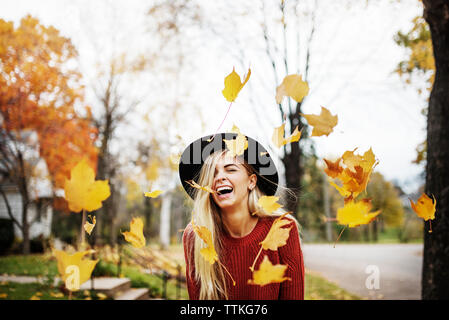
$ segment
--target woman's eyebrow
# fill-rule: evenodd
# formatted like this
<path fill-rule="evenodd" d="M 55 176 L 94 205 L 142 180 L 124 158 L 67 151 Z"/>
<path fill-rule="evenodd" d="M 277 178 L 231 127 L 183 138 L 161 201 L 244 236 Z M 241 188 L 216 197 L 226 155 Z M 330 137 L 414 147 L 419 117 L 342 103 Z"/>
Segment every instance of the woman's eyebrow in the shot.
<path fill-rule="evenodd" d="M 234 163 L 232 163 L 224 165 L 224 168 L 229 168 L 227 167 L 233 166 L 238 167 L 238 165 Z"/>

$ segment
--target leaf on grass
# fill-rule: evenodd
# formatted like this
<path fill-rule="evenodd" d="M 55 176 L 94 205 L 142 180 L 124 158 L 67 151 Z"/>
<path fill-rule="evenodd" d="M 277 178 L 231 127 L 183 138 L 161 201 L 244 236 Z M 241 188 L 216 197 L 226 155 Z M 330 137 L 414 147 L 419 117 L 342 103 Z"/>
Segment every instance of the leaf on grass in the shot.
<path fill-rule="evenodd" d="M 287 138 L 284 138 L 285 124 L 284 122 L 282 125 L 274 129 L 274 131 L 272 137 L 272 142 L 279 148 L 286 144 L 299 141 L 301 134 L 302 131 L 299 131 L 297 126 L 291 136 Z"/>
<path fill-rule="evenodd" d="M 222 91 L 223 96 L 225 97 L 227 101 L 232 102 L 234 102 L 242 88 L 248 81 L 250 77 L 251 73 L 251 69 L 249 69 L 247 74 L 245 77 L 243 82 L 241 82 L 240 76 L 235 72 L 235 68 L 233 68 L 233 70 L 229 75 L 225 77 L 224 84 L 225 82 L 225 87 Z"/>
<path fill-rule="evenodd" d="M 130 243 L 133 247 L 137 248 L 141 248 L 145 246 L 146 242 L 146 240 L 143 233 L 143 220 L 140 218 L 133 218 L 130 223 L 130 231 L 122 232 L 121 232 L 125 238 L 126 241 Z"/>
<path fill-rule="evenodd" d="M 90 217 L 92 222 L 90 223 L 87 221 L 85 222 L 84 227 L 85 231 L 90 235 L 91 235 L 91 233 L 96 224 L 96 217 L 94 216 L 88 215 L 89 219 Z"/>
<path fill-rule="evenodd" d="M 279 197 L 275 196 L 261 196 L 258 200 L 258 206 L 262 207 L 265 212 L 269 214 L 271 214 L 275 211 L 282 207 L 282 205 L 276 202 L 279 200 Z"/>
<path fill-rule="evenodd" d="M 338 124 L 338 115 L 333 116 L 327 108 L 321 106 L 321 111 L 320 115 L 306 114 L 301 114 L 307 121 L 310 126 L 313 126 L 313 128 L 311 136 L 320 136 L 324 135 L 328 136 L 332 132 L 334 127 Z"/>
<path fill-rule="evenodd" d="M 65 295 L 61 292 L 52 292 L 51 290 L 50 295 L 51 297 L 58 298 L 63 298 L 64 296 Z"/>
<path fill-rule="evenodd" d="M 339 224 L 344 225 L 348 225 L 349 228 L 356 227 L 363 224 L 367 224 L 374 220 L 378 214 L 380 214 L 380 210 L 374 212 L 370 212 L 372 205 L 370 199 L 363 199 L 357 202 L 351 200 L 346 202 L 343 208 L 338 209 L 337 214 L 337 220 Z"/>
<path fill-rule="evenodd" d="M 149 192 L 145 192 L 144 195 L 145 197 L 154 198 L 158 197 L 163 191 L 159 190 L 154 190 L 156 191 Z"/>
<path fill-rule="evenodd" d="M 207 261 L 211 264 L 214 264 L 217 260 L 218 262 L 218 255 L 216 252 L 212 238 L 212 235 L 210 231 L 207 227 L 203 226 L 196 226 L 192 218 L 192 221 L 191 221 L 194 232 L 203 240 L 206 245 L 206 247 L 201 249 L 200 253 L 206 261 Z"/>
<path fill-rule="evenodd" d="M 107 298 L 107 297 L 108 296 L 103 293 L 99 292 L 95 294 L 97 295 L 97 297 L 101 300 L 103 300 Z"/>
<path fill-rule="evenodd" d="M 267 256 L 265 255 L 263 260 L 259 266 L 259 269 L 253 272 L 253 279 L 248 279 L 248 284 L 258 285 L 263 286 L 273 283 L 280 283 L 286 280 L 290 280 L 292 279 L 284 276 L 285 272 L 288 266 L 279 264 L 275 265 L 272 264 Z"/>
<path fill-rule="evenodd" d="M 65 194 L 65 198 L 68 202 L 70 211 L 79 212 L 84 209 L 87 211 L 93 211 L 102 207 L 102 201 L 106 200 L 110 195 L 110 190 L 108 180 L 100 181 L 101 180 L 95 181 L 95 171 L 86 163 L 88 162 L 84 159 L 76 165 L 71 171 L 71 176 L 70 180 L 66 180 L 64 187 Z"/>
<path fill-rule="evenodd" d="M 297 102 L 301 102 L 308 93 L 309 89 L 307 82 L 303 81 L 301 75 L 292 74 L 294 75 L 288 75 L 284 77 L 283 81 L 280 86 L 277 87 L 276 92 L 276 101 L 279 105 L 285 96 L 289 96 Z"/>

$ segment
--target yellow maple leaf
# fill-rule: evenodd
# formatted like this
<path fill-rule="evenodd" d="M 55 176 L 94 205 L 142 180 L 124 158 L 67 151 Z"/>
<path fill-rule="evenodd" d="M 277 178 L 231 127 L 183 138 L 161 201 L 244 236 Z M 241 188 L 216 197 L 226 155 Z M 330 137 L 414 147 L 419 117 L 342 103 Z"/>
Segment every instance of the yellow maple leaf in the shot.
<path fill-rule="evenodd" d="M 63 298 L 64 296 L 65 295 L 61 292 L 50 292 L 50 296 L 56 298 Z"/>
<path fill-rule="evenodd" d="M 84 225 L 85 226 L 83 226 L 86 232 L 90 235 L 91 235 L 91 233 L 96 224 L 96 217 L 94 216 L 89 215 L 87 216 L 91 218 L 92 223 L 89 223 L 87 220 Z"/>
<path fill-rule="evenodd" d="M 422 218 L 426 221 L 430 219 L 431 220 L 435 219 L 436 204 L 436 200 L 434 196 L 433 195 L 433 200 L 424 193 L 422 193 L 422 194 L 415 203 L 410 199 L 409 200 L 412 208 L 418 216 Z"/>
<path fill-rule="evenodd" d="M 154 198 L 158 197 L 163 191 L 159 190 L 154 190 L 156 191 L 149 192 L 145 192 L 144 195 L 145 197 Z"/>
<path fill-rule="evenodd" d="M 248 284 L 258 285 L 263 286 L 273 283 L 280 283 L 287 280 L 291 280 L 292 279 L 284 276 L 285 272 L 288 266 L 279 264 L 275 265 L 272 264 L 269 259 L 268 256 L 264 256 L 263 260 L 259 266 L 259 269 L 253 272 L 253 279 L 248 279 Z"/>
<path fill-rule="evenodd" d="M 363 224 L 367 224 L 374 220 L 377 215 L 380 214 L 380 210 L 373 212 L 368 212 L 371 210 L 372 206 L 370 199 L 363 199 L 357 202 L 351 200 L 346 202 L 343 208 L 338 209 L 337 214 L 337 220 L 339 224 L 344 225 L 348 225 L 349 228 L 356 227 Z"/>
<path fill-rule="evenodd" d="M 333 162 L 329 160 L 325 159 L 323 159 L 327 166 L 324 170 L 327 175 L 332 178 L 336 178 L 342 173 L 343 169 L 340 165 L 341 158 L 338 158 L 337 160 Z"/>
<path fill-rule="evenodd" d="M 189 181 L 184 181 L 194 188 L 199 189 L 210 193 L 214 193 L 216 192 L 209 187 L 207 186 L 201 186 L 193 180 L 187 180 Z"/>
<path fill-rule="evenodd" d="M 74 212 L 80 212 L 81 210 L 92 211 L 96 210 L 102 207 L 102 201 L 106 200 L 110 195 L 110 190 L 108 180 L 100 181 L 95 181 L 95 171 L 86 163 L 88 162 L 84 159 L 76 165 L 71 171 L 71 176 L 70 180 L 66 180 L 64 187 L 65 195 L 65 199 L 67 200 L 70 210 Z"/>
<path fill-rule="evenodd" d="M 225 97 L 227 101 L 232 102 L 234 102 L 242 88 L 248 81 L 250 77 L 251 73 L 251 69 L 249 69 L 247 74 L 242 83 L 240 77 L 235 71 L 234 67 L 233 70 L 228 76 L 226 76 L 224 81 L 225 87 L 222 91 L 223 96 Z"/>
<path fill-rule="evenodd" d="M 284 138 L 285 124 L 284 122 L 282 125 L 274 129 L 274 131 L 272 137 L 272 142 L 279 148 L 288 143 L 296 142 L 300 139 L 302 131 L 299 131 L 297 126 L 291 136 L 287 138 Z"/>
<path fill-rule="evenodd" d="M 76 252 L 73 254 L 69 254 L 63 251 L 59 250 L 54 250 L 54 254 L 57 260 L 57 265 L 58 271 L 62 279 L 65 283 L 67 289 L 71 291 L 78 291 L 81 285 L 88 280 L 91 276 L 91 274 L 99 260 L 82 259 L 86 255 L 95 252 L 91 250 Z"/>
<path fill-rule="evenodd" d="M 273 213 L 275 211 L 281 207 L 282 207 L 282 205 L 276 202 L 279 200 L 279 197 L 275 196 L 261 196 L 258 200 L 258 206 L 262 207 L 265 212 L 269 214 Z"/>
<path fill-rule="evenodd" d="M 8 293 L 0 293 L 0 299 L 6 299 L 8 295 L 6 294 Z"/>
<path fill-rule="evenodd" d="M 308 93 L 309 89 L 307 82 L 303 81 L 301 75 L 292 74 L 294 75 L 288 75 L 284 77 L 283 81 L 280 86 L 277 87 L 276 94 L 276 101 L 279 105 L 285 96 L 289 96 L 299 103 L 301 102 Z"/>
<path fill-rule="evenodd" d="M 375 165 L 377 165 L 377 160 L 376 162 L 375 156 L 371 148 L 362 155 L 364 156 L 354 154 L 354 153 L 357 148 L 352 151 L 346 151 L 342 156 L 343 163 L 352 171 L 355 171 L 355 166 L 359 166 L 365 171 L 367 171 L 372 170 Z"/>
<path fill-rule="evenodd" d="M 347 151 L 334 163 L 325 159 L 327 169 L 325 169 L 325 173 L 329 176 L 338 179 L 343 183 L 341 187 L 331 181 L 330 184 L 336 188 L 342 196 L 347 197 L 351 196 L 354 198 L 366 189 L 369 179 L 374 168 L 378 163 L 375 158 L 371 148 L 362 155 L 353 154 L 356 149 L 352 151 Z M 340 166 L 339 162 L 341 158 L 345 167 Z"/>
<path fill-rule="evenodd" d="M 133 247 L 137 248 L 141 248 L 145 246 L 146 242 L 146 240 L 143 233 L 143 220 L 140 218 L 132 218 L 132 219 L 130 223 L 130 230 L 131 231 L 121 232 L 124 236 L 126 241 L 130 243 Z"/>
<path fill-rule="evenodd" d="M 228 154 L 232 157 L 240 155 L 242 155 L 244 152 L 248 147 L 248 141 L 245 135 L 242 134 L 238 128 L 234 126 L 233 129 L 237 131 L 237 136 L 235 139 L 225 140 L 227 139 L 222 140 L 225 142 L 227 149 L 231 152 Z"/>
<path fill-rule="evenodd" d="M 275 251 L 280 247 L 286 245 L 292 227 L 285 228 L 283 227 L 292 223 L 292 221 L 284 218 L 288 213 L 286 213 L 279 217 L 280 218 L 275 219 L 266 237 L 261 243 L 263 250 L 270 250 Z"/>
<path fill-rule="evenodd" d="M 191 221 L 194 232 L 203 240 L 206 245 L 206 247 L 201 249 L 200 253 L 206 261 L 207 261 L 211 264 L 214 264 L 217 260 L 218 262 L 218 255 L 216 252 L 212 238 L 212 235 L 210 231 L 207 227 L 203 226 L 196 226 L 192 218 L 192 221 Z"/>
<path fill-rule="evenodd" d="M 306 114 L 301 114 L 307 121 L 310 126 L 313 126 L 312 135 L 310 136 L 320 136 L 324 135 L 328 136 L 332 132 L 334 127 L 338 124 L 338 115 L 333 116 L 327 108 L 321 106 L 321 111 L 320 115 Z"/>

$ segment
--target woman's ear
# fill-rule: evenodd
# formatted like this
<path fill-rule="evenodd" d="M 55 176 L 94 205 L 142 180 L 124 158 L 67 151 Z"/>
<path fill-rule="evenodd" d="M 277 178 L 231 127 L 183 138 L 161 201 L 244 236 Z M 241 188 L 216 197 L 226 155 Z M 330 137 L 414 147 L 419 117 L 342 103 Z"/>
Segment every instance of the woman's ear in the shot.
<path fill-rule="evenodd" d="M 252 191 L 255 187 L 257 182 L 257 178 L 256 174 L 252 174 L 249 178 L 249 184 L 248 189 Z"/>

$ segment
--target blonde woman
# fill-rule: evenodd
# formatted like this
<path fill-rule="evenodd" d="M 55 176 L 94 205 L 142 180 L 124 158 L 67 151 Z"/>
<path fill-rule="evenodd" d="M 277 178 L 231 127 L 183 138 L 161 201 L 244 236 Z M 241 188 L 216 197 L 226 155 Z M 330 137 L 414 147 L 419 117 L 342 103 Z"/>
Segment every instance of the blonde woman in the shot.
<path fill-rule="evenodd" d="M 201 256 L 200 251 L 205 245 L 202 239 L 195 234 L 191 223 L 184 229 L 183 241 L 186 264 L 186 279 L 190 299 L 270 300 L 279 299 L 304 299 L 304 266 L 296 220 L 290 215 L 292 222 L 289 237 L 285 246 L 279 247 L 277 251 L 265 250 L 256 260 L 255 269 L 256 271 L 264 256 L 267 255 L 271 263 L 288 265 L 285 276 L 291 280 L 261 286 L 249 284 L 247 280 L 252 279 L 252 273 L 250 269 L 260 249 L 260 242 L 264 240 L 275 218 L 285 212 L 281 210 L 269 215 L 264 212 L 257 205 L 258 198 L 264 195 L 274 195 L 277 189 L 278 175 L 273 161 L 264 147 L 252 138 L 247 137 L 248 147 L 242 156 L 233 156 L 226 148 L 225 140 L 233 140 L 237 135 L 233 133 L 221 133 L 214 136 L 206 136 L 195 141 L 182 153 L 179 169 L 180 179 L 186 191 L 194 202 L 192 215 L 195 225 L 207 227 L 211 232 L 214 245 L 221 263 L 211 264 Z M 191 187 L 191 179 L 201 186 L 210 187 L 215 192 L 211 193 Z"/>

